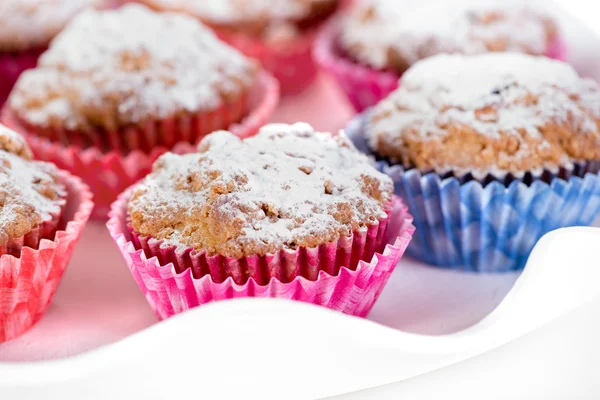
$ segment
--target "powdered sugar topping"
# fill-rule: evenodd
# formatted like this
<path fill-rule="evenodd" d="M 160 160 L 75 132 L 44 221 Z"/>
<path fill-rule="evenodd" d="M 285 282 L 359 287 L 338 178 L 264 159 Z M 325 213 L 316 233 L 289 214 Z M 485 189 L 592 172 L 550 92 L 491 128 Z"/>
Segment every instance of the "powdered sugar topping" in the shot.
<path fill-rule="evenodd" d="M 182 155 L 166 154 L 156 163 L 154 171 L 136 190 L 129 208 L 135 230 L 139 233 L 165 239 L 164 243 L 232 256 L 272 253 L 282 249 L 300 246 L 312 247 L 335 240 L 386 216 L 385 207 L 391 200 L 392 184 L 390 179 L 373 168 L 366 157 L 358 152 L 345 136 L 316 132 L 307 124 L 299 123 L 294 125 L 273 124 L 263 127 L 258 135 L 243 141 L 228 132 L 218 132 L 208 136 L 199 147 L 201 153 Z"/>
<path fill-rule="evenodd" d="M 360 61 L 379 69 L 388 68 L 403 69 L 419 60 L 440 53 L 452 53 L 475 54 L 490 51 L 513 51 L 541 55 L 547 51 L 549 41 L 555 34 L 556 28 L 550 16 L 544 12 L 544 5 L 538 1 L 514 0 L 449 0 L 364 0 L 356 9 L 350 17 L 346 19 L 340 39 L 344 48 Z"/>
<path fill-rule="evenodd" d="M 89 7 L 101 8 L 108 5 L 110 0 L 1 0 L 0 5 L 0 49 L 5 51 L 18 50 L 40 46 L 45 46 L 66 25 L 69 20 L 79 12 Z"/>
<path fill-rule="evenodd" d="M 509 157 L 518 165 L 524 159 L 545 153 L 544 148 L 564 151 L 563 157 L 589 159 L 599 152 L 600 142 L 596 143 L 599 132 L 600 110 L 600 86 L 592 80 L 580 78 L 572 67 L 564 63 L 545 58 L 509 53 L 492 53 L 477 56 L 439 55 L 417 63 L 403 75 L 399 88 L 375 108 L 367 133 L 372 147 L 380 149 L 385 146 L 403 148 L 407 140 L 422 141 L 447 141 L 446 137 L 465 131 L 479 142 L 501 142 L 509 136 L 518 150 Z M 596 144 L 587 149 L 580 147 L 587 139 Z M 453 165 L 438 165 L 442 169 L 452 169 Z"/>
<path fill-rule="evenodd" d="M 257 68 L 255 63 L 217 39 L 211 31 L 192 18 L 173 13 L 155 13 L 140 5 L 129 5 L 115 11 L 88 11 L 81 14 L 54 40 L 49 50 L 41 57 L 38 67 L 22 74 L 9 101 L 19 116 L 36 125 L 49 125 L 58 121 L 70 129 L 101 125 L 112 127 L 141 122 L 149 118 L 156 119 L 166 118 L 178 113 L 192 113 L 215 109 L 228 100 L 238 97 L 253 83 Z"/>

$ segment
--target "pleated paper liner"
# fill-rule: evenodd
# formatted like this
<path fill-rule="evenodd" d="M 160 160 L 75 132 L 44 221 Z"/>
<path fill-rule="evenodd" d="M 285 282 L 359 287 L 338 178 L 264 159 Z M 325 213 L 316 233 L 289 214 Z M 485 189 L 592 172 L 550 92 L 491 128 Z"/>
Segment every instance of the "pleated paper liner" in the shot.
<path fill-rule="evenodd" d="M 188 250 L 179 252 L 173 247 L 161 247 L 161 241 L 133 235 L 128 226 L 127 205 L 132 188 L 120 195 L 113 205 L 107 225 L 133 276 L 155 313 L 162 319 L 209 302 L 242 297 L 274 297 L 308 302 L 358 316 L 367 316 L 411 239 L 414 228 L 406 207 L 398 198 L 394 198 L 389 217 L 365 231 L 329 244 L 316 248 L 281 251 L 276 254 L 235 259 L 219 256 L 208 257 Z"/>
<path fill-rule="evenodd" d="M 590 225 L 600 213 L 600 162 L 577 163 L 573 168 L 562 168 L 555 171 L 541 171 L 535 174 L 527 173 L 521 176 L 485 177 L 442 175 L 432 172 L 421 172 L 415 169 L 406 169 L 383 160 L 376 160 L 376 167 L 391 177 L 395 185 L 395 193 L 405 201 L 415 219 L 416 233 L 407 251 L 408 255 L 424 262 L 446 268 L 482 272 L 501 272 L 522 269 L 535 244 L 544 234 L 562 227 Z M 367 113 L 363 113 L 348 125 L 346 133 L 360 151 L 375 157 L 364 138 L 364 127 Z"/>
<path fill-rule="evenodd" d="M 386 97 L 397 88 L 400 75 L 391 71 L 377 70 L 357 62 L 345 54 L 338 44 L 338 38 L 341 24 L 338 19 L 324 28 L 315 42 L 314 54 L 317 64 L 331 75 L 342 89 L 357 112 L 361 112 L 377 103 Z M 549 45 L 547 52 L 548 57 L 563 61 L 566 57 L 566 43 L 560 38 Z"/>
<path fill-rule="evenodd" d="M 232 119 L 209 113 L 203 118 L 199 116 L 165 120 L 137 129 L 132 129 L 108 135 L 118 142 L 121 137 L 132 150 L 126 153 L 119 150 L 104 151 L 96 146 L 83 148 L 75 144 L 65 145 L 72 137 L 61 132 L 54 135 L 61 138 L 59 142 L 36 134 L 36 130 L 26 126 L 7 106 L 3 111 L 2 122 L 10 128 L 20 133 L 27 139 L 36 159 L 52 162 L 62 169 L 68 170 L 82 178 L 90 187 L 95 197 L 96 207 L 91 218 L 106 219 L 110 205 L 122 191 L 145 176 L 150 172 L 154 161 L 161 155 L 168 151 L 180 153 L 195 151 L 194 143 L 213 130 L 228 128 L 221 123 L 225 118 L 228 122 Z M 254 135 L 262 125 L 266 123 L 277 106 L 279 98 L 279 89 L 277 81 L 265 71 L 259 74 L 257 83 L 251 90 L 247 100 L 251 111 L 239 122 L 231 124 L 228 129 L 235 134 L 243 138 Z M 240 110 L 231 110 L 237 115 Z"/>
<path fill-rule="evenodd" d="M 64 171 L 60 171 L 60 180 L 66 186 L 67 194 L 66 203 L 58 220 L 58 231 L 52 222 L 35 234 L 36 237 L 24 238 L 19 256 L 3 253 L 0 257 L 0 342 L 12 339 L 22 334 L 32 326 L 42 317 L 58 286 L 78 240 L 93 208 L 92 195 L 88 187 L 78 178 Z"/>

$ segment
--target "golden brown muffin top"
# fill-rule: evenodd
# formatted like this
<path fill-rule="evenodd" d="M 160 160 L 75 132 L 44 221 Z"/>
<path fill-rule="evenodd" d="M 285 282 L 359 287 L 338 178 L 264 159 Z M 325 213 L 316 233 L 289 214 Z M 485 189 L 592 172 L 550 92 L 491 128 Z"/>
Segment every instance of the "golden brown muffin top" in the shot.
<path fill-rule="evenodd" d="M 419 60 L 441 53 L 475 54 L 500 51 L 521 52 L 536 55 L 545 55 L 550 43 L 557 38 L 557 26 L 553 19 L 543 11 L 546 5 L 527 0 L 393 0 L 362 0 L 345 21 L 340 38 L 343 49 L 352 57 L 358 61 L 378 69 L 387 69 L 400 73 Z"/>
<path fill-rule="evenodd" d="M 7 103 L 18 117 L 35 126 L 88 130 L 94 127 L 101 127 L 112 130 L 124 126 L 181 115 L 213 110 L 245 93 L 253 83 L 258 69 L 256 63 L 217 39 L 211 31 L 192 18 L 173 13 L 156 13 L 140 5 L 129 5 L 114 11 L 87 11 L 78 15 L 52 43 L 48 51 L 42 55 L 37 68 L 22 73 Z"/>
<path fill-rule="evenodd" d="M 320 21 L 333 13 L 337 7 L 340 0 L 220 0 L 216 1 L 194 0 L 136 0 L 158 10 L 177 11 L 192 15 L 209 25 L 221 28 L 230 29 L 264 37 L 270 39 L 297 34 L 298 30 Z"/>
<path fill-rule="evenodd" d="M 165 244 L 234 257 L 271 254 L 283 249 L 295 249 L 299 247 L 314 247 L 337 240 L 386 217 L 386 209 L 391 201 L 393 185 L 390 179 L 373 168 L 365 155 L 359 153 L 343 134 L 333 135 L 316 131 L 308 124 L 300 123 L 292 125 L 273 124 L 263 127 L 257 136 L 242 140 L 228 132 L 220 131 L 207 136 L 199 146 L 199 153 L 182 155 L 165 154 L 155 163 L 153 172 L 135 189 L 129 204 L 129 213 L 134 231 L 142 235 L 164 240 Z"/>
<path fill-rule="evenodd" d="M 58 213 L 65 200 L 66 193 L 64 186 L 58 181 L 58 169 L 52 164 L 31 160 L 31 152 L 24 138 L 0 124 L 0 245 L 4 244 L 11 238 L 18 238 L 27 234 L 40 224 L 51 219 L 51 214 Z"/>
<path fill-rule="evenodd" d="M 490 53 L 476 56 L 440 55 L 417 63 L 403 75 L 398 89 L 373 109 L 366 132 L 371 147 L 380 155 L 409 166 L 415 166 L 421 170 L 434 170 L 440 173 L 452 171 L 458 174 L 473 173 L 478 175 L 490 173 L 497 175 L 566 167 L 577 161 L 600 160 L 600 86 L 593 80 L 580 78 L 572 66 L 546 58 L 513 53 Z"/>
<path fill-rule="evenodd" d="M 104 8 L 108 7 L 110 0 L 1 0 L 0 5 L 0 51 L 19 51 L 47 45 L 64 27 L 73 16 L 87 8 Z"/>

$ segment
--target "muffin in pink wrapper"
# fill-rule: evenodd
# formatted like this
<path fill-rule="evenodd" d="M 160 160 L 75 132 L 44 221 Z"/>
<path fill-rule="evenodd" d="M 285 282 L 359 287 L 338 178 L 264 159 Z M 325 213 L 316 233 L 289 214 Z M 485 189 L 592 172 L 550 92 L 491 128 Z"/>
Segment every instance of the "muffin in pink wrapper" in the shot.
<path fill-rule="evenodd" d="M 113 0 L 1 0 L 0 5 L 0 108 L 2 107 L 19 75 L 25 70 L 35 67 L 38 58 L 56 34 L 61 31 L 70 19 L 79 12 L 88 7 L 107 8 L 113 5 Z"/>
<path fill-rule="evenodd" d="M 198 153 L 181 155 L 165 154 L 155 163 L 153 171 L 145 180 L 124 192 L 113 205 L 108 227 L 135 279 L 158 316 L 164 318 L 208 302 L 238 297 L 276 297 L 309 302 L 363 317 L 369 312 L 412 237 L 412 218 L 399 198 L 393 197 L 391 181 L 372 167 L 366 157 L 359 153 L 343 134 L 335 135 L 315 132 L 308 124 L 293 125 L 274 124 L 263 127 L 257 136 L 243 140 L 225 131 L 211 134 L 201 142 Z"/>
<path fill-rule="evenodd" d="M 90 191 L 80 180 L 48 163 L 33 161 L 31 151 L 23 138 L 0 124 L 0 195 L 2 202 L 0 209 L 1 224 L 0 229 L 0 343 L 13 338 L 27 330 L 42 316 L 58 285 L 77 241 L 93 207 Z"/>
<path fill-rule="evenodd" d="M 561 60 L 565 58 L 566 49 L 553 18 L 545 13 L 543 5 L 523 0 L 512 0 L 500 2 L 493 0 L 462 0 L 449 2 L 444 0 L 426 0 L 417 2 L 376 0 L 363 0 L 346 15 L 334 21 L 322 31 L 314 46 L 314 53 L 317 63 L 334 77 L 354 107 L 359 112 L 377 103 L 397 88 L 400 76 L 412 65 L 422 59 L 441 53 L 458 53 L 471 54 L 506 51 L 542 55 Z"/>
<path fill-rule="evenodd" d="M 317 70 L 312 54 L 312 46 L 319 28 L 339 9 L 346 4 L 349 0 L 256 0 L 248 1 L 230 0 L 208 1 L 186 0 L 177 1 L 169 0 L 136 0 L 159 11 L 180 11 L 195 17 L 214 29 L 219 37 L 248 56 L 256 59 L 277 78 L 280 83 L 283 94 L 293 94 L 304 90 L 315 78 Z"/>
<path fill-rule="evenodd" d="M 26 136 L 37 158 L 52 162 L 82 177 L 90 186 L 96 197 L 95 217 L 106 218 L 109 206 L 119 193 L 148 173 L 154 160 L 167 151 L 185 152 L 193 150 L 193 145 L 205 135 L 218 129 L 229 129 L 241 137 L 251 136 L 267 121 L 277 104 L 279 96 L 278 83 L 254 61 L 217 39 L 213 33 L 193 18 L 173 13 L 157 13 L 140 5 L 129 5 L 113 11 L 87 11 L 77 16 L 53 42 L 48 51 L 43 54 L 37 67 L 22 74 L 11 94 L 2 116 L 3 122 Z"/>

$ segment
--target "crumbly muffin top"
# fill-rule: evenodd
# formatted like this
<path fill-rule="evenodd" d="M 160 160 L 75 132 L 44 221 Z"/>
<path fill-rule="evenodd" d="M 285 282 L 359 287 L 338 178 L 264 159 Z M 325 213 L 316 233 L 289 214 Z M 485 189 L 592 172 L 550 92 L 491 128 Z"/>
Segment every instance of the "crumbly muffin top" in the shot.
<path fill-rule="evenodd" d="M 339 0 L 220 0 L 216 1 L 196 0 L 137 0 L 159 10 L 178 11 L 193 15 L 208 24 L 220 27 L 226 27 L 251 33 L 270 36 L 287 31 L 294 30 L 302 25 L 330 14 L 336 9 Z"/>
<path fill-rule="evenodd" d="M 552 18 L 544 13 L 544 5 L 525 0 L 393 0 L 363 0 L 345 21 L 340 38 L 342 48 L 358 61 L 379 69 L 388 69 L 401 73 L 417 61 L 441 53 L 452 53 L 475 54 L 493 51 L 508 51 L 542 55 L 546 53 L 550 43 L 557 36 L 557 27 Z"/>
<path fill-rule="evenodd" d="M 600 160 L 600 86 L 593 80 L 580 78 L 572 67 L 564 63 L 546 58 L 513 53 L 489 53 L 475 56 L 451 55 L 439 55 L 417 63 L 404 74 L 399 88 L 377 106 L 372 113 L 366 131 L 371 146 L 378 154 L 420 169 L 441 172 L 495 174 L 516 173 L 568 166 L 573 161 Z"/>
<path fill-rule="evenodd" d="M 78 15 L 52 43 L 48 51 L 42 55 L 37 68 L 27 71 L 21 75 L 9 99 L 9 105 L 20 118 L 35 126 L 57 126 L 83 130 L 98 126 L 110 129 L 183 114 L 212 110 L 246 92 L 254 81 L 257 70 L 257 64 L 229 46 L 219 41 L 210 30 L 191 17 L 173 13 L 156 13 L 140 5 L 129 5 L 114 11 L 87 11 Z"/>
<path fill-rule="evenodd" d="M 56 34 L 61 31 L 70 19 L 85 8 L 91 7 L 100 8 L 108 6 L 110 0 L 1 0 L 0 5 L 0 51 L 18 51 L 41 46 L 46 46 Z"/>
<path fill-rule="evenodd" d="M 135 190 L 129 204 L 129 212 L 133 229 L 139 234 L 165 240 L 166 244 L 240 258 L 244 256 L 272 254 L 282 249 L 294 249 L 298 247 L 313 247 L 333 241 L 385 218 L 393 190 L 391 179 L 372 168 L 367 157 L 357 151 L 345 135 L 316 132 L 310 125 L 299 123 L 294 125 L 274 124 L 263 127 L 256 137 L 242 140 L 228 132 L 220 131 L 207 136 L 199 146 L 199 153 L 183 155 L 165 154 L 155 163 L 153 172 Z"/>
<path fill-rule="evenodd" d="M 11 238 L 18 238 L 27 234 L 38 225 L 50 219 L 52 213 L 58 213 L 65 200 L 66 192 L 64 186 L 58 182 L 58 171 L 54 165 L 31 160 L 31 151 L 23 138 L 0 124 L 0 245 L 4 244 Z"/>

